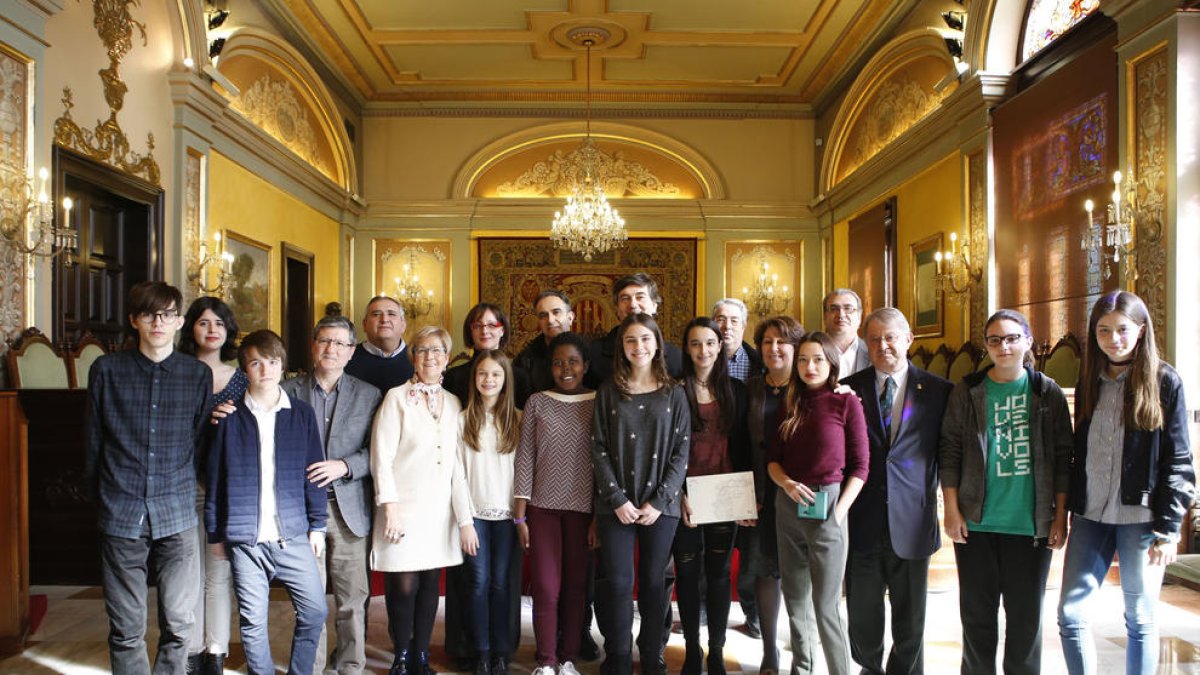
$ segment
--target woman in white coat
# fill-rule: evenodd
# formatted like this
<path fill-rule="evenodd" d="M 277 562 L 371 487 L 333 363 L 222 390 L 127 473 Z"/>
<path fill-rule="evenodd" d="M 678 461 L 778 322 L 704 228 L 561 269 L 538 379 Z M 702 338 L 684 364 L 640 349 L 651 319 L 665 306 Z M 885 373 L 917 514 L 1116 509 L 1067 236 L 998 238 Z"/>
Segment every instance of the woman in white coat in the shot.
<path fill-rule="evenodd" d="M 414 378 L 387 393 L 376 416 L 371 448 L 377 508 L 373 534 L 372 569 L 385 573 L 385 597 L 395 657 L 389 675 L 425 675 L 432 672 L 428 662 L 429 645 L 438 605 L 441 568 L 461 564 L 463 550 L 474 556 L 477 544 L 468 492 L 457 453 L 459 401 L 440 387 L 451 346 L 450 335 L 441 327 L 424 327 L 413 338 Z"/>

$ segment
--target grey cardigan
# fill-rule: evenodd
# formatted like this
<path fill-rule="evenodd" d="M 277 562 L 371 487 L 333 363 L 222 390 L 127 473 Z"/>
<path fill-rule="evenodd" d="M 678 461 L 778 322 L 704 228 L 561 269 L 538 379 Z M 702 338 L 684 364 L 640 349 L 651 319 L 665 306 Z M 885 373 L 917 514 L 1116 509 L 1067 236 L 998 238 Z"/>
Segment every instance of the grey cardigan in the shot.
<path fill-rule="evenodd" d="M 986 473 L 988 449 L 987 436 L 985 383 L 987 370 L 969 375 L 956 384 L 950 395 L 943 420 L 939 452 L 939 479 L 944 487 L 958 489 L 958 506 L 964 517 L 971 521 L 981 521 L 986 489 Z M 1027 367 L 1032 391 L 1030 430 L 1035 490 L 1034 518 L 1036 538 L 1046 538 L 1055 516 L 1055 495 L 1068 493 L 1070 474 L 1070 455 L 1074 444 L 1069 410 L 1062 390 L 1053 380 Z"/>

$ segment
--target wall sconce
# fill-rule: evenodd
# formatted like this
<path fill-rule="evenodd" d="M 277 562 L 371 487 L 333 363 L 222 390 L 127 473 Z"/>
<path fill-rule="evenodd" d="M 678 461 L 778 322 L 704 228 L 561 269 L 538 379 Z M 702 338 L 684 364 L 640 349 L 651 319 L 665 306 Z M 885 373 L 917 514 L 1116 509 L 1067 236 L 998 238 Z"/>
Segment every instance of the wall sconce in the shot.
<path fill-rule="evenodd" d="M 62 200 L 63 218 L 61 226 L 55 226 L 56 214 L 47 189 L 49 171 L 44 167 L 37 172 L 41 183 L 36 192 L 33 178 L 14 174 L 12 179 L 0 188 L 0 242 L 13 247 L 32 265 L 35 258 L 52 258 L 67 253 L 63 258 L 63 264 L 68 267 L 72 266 L 78 239 L 77 233 L 71 226 L 72 198 L 66 197 Z"/>
<path fill-rule="evenodd" d="M 1123 172 L 1117 171 L 1113 175 L 1114 189 L 1111 202 L 1105 206 L 1105 215 L 1100 223 L 1094 220 L 1094 202 L 1090 199 L 1085 202 L 1084 207 L 1087 214 L 1087 226 L 1081 238 L 1081 249 L 1087 256 L 1103 265 L 1103 275 L 1106 280 L 1111 277 L 1113 267 L 1119 265 L 1124 257 L 1126 277 L 1136 279 L 1137 275 L 1135 261 L 1137 250 L 1137 239 L 1145 238 L 1150 243 L 1158 242 L 1162 235 L 1162 221 L 1140 207 L 1138 201 L 1139 187 L 1146 188 L 1146 194 L 1151 194 L 1149 184 L 1143 185 L 1133 179 L 1131 171 L 1128 180 L 1124 180 Z M 1112 249 L 1111 257 L 1105 254 L 1105 249 Z"/>
<path fill-rule="evenodd" d="M 960 252 L 957 242 L 957 232 L 950 232 L 951 248 L 949 252 L 937 251 L 935 255 L 936 268 L 935 287 L 938 297 L 944 297 L 948 294 L 959 300 L 982 280 L 983 274 L 982 266 L 977 268 L 972 265 L 969 242 L 965 239 Z"/>
<path fill-rule="evenodd" d="M 213 251 L 209 251 L 206 242 L 201 241 L 199 248 L 199 261 L 188 270 L 188 279 L 201 294 L 224 297 L 227 285 L 232 277 L 232 265 L 234 258 L 232 254 L 224 250 L 224 246 L 220 233 L 216 232 L 213 236 L 214 242 Z"/>

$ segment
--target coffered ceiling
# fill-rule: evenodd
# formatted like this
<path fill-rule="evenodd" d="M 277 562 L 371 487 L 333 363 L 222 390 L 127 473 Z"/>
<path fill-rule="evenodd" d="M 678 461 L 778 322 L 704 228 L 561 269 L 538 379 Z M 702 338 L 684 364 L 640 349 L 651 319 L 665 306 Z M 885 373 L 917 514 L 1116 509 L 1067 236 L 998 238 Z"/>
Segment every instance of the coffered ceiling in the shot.
<path fill-rule="evenodd" d="M 370 108 L 544 106 L 576 104 L 583 99 L 589 63 L 578 33 L 589 28 L 597 39 L 590 58 L 594 100 L 599 104 L 640 107 L 704 106 L 773 109 L 803 113 L 819 106 L 833 92 L 843 86 L 919 0 L 266 0 L 259 6 L 329 72 L 351 96 Z"/>

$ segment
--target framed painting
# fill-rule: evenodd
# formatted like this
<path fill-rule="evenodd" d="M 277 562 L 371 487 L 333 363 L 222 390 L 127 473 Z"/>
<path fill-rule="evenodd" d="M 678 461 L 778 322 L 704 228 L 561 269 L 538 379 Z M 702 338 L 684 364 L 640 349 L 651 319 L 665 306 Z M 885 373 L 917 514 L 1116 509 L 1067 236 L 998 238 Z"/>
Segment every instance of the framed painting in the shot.
<path fill-rule="evenodd" d="M 226 299 L 238 322 L 240 330 L 239 338 L 255 330 L 268 328 L 271 309 L 271 283 L 270 266 L 271 246 L 226 229 L 224 233 L 225 252 L 232 254 L 231 278 L 226 288 Z"/>
<path fill-rule="evenodd" d="M 913 292 L 913 306 L 911 314 L 913 335 L 917 338 L 936 337 L 943 335 L 944 300 L 937 292 L 937 283 L 938 263 L 936 258 L 937 252 L 942 249 L 943 235 L 940 232 L 910 245 Z"/>

